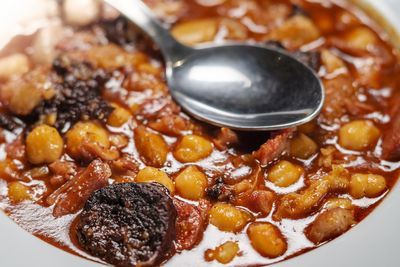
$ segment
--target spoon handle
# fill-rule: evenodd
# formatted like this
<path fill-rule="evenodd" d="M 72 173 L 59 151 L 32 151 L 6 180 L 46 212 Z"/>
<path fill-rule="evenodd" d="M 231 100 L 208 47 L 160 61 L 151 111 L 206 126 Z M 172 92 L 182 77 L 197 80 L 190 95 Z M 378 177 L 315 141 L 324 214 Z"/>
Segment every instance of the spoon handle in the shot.
<path fill-rule="evenodd" d="M 190 50 L 190 48 L 183 45 L 176 40 L 171 34 L 153 14 L 151 10 L 140 0 L 103 0 L 108 4 L 113 7 L 135 24 L 149 36 L 158 46 L 161 50 L 166 60 L 174 62 L 180 59 L 184 52 Z"/>

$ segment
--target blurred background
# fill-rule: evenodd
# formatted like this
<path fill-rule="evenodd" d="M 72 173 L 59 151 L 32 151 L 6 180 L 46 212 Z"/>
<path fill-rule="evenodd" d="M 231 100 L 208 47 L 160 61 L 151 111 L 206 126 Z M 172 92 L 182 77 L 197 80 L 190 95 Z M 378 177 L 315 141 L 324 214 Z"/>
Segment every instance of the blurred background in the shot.
<path fill-rule="evenodd" d="M 53 23 L 57 23 L 57 19 L 55 18 L 59 12 L 56 2 L 58 0 L 0 0 L 0 22 L 2 26 L 0 28 L 0 49 L 9 41 L 11 37 L 17 34 L 29 34 L 33 33 L 42 26 L 50 22 Z M 371 0 L 376 2 L 379 4 L 387 4 L 392 10 L 396 10 L 394 13 L 400 17 L 400 0 Z M 72 262 L 75 258 L 71 258 L 70 266 L 74 266 Z M 56 254 L 62 254 L 57 249 Z M 326 1 L 324 0 L 312 0 L 315 1 Z M 81 261 L 78 257 L 77 260 Z"/>
<path fill-rule="evenodd" d="M 9 41 L 11 37 L 17 34 L 30 34 L 34 32 L 43 25 L 47 23 L 51 20 L 57 24 L 57 20 L 55 17 L 58 15 L 59 11 L 56 4 L 57 0 L 16 0 L 10 1 L 4 0 L 0 0 L 0 26 L 0 49 Z M 393 10 L 397 10 L 396 14 L 400 14 L 400 0 L 371 0 L 377 2 L 380 4 L 387 4 Z M 314 1 L 326 1 L 324 0 L 311 0 Z"/>
<path fill-rule="evenodd" d="M 49 22 L 49 19 L 55 17 L 59 11 L 55 0 L 13 0 L 15 1 L 0 0 L 0 25 L 2 25 L 0 28 L 0 49 L 9 41 L 12 36 L 23 33 L 26 34 L 30 34 L 34 32 L 43 25 Z"/>

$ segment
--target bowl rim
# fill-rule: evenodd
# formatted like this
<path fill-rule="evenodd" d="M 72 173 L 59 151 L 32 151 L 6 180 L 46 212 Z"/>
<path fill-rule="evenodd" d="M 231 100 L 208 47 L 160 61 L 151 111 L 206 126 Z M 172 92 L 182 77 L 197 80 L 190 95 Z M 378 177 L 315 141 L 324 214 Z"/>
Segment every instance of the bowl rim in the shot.
<path fill-rule="evenodd" d="M 351 266 L 397 266 L 396 263 L 399 259 L 397 246 L 400 235 L 398 228 L 400 224 L 400 210 L 397 205 L 400 201 L 400 186 L 398 181 L 382 202 L 374 210 L 370 215 L 346 233 L 322 246 L 298 256 L 270 265 L 276 267 L 296 267 L 300 266 L 311 267 L 320 267 L 322 263 L 324 267 Z M 2 266 L 33 266 L 53 267 L 56 263 L 58 267 L 80 266 L 85 267 L 99 267 L 99 263 L 84 259 L 53 246 L 24 230 L 9 218 L 4 212 L 0 211 L 0 254 L 8 256 L 2 256 L 0 260 Z M 397 10 L 392 10 L 387 1 L 365 0 L 349 0 L 361 8 L 387 32 L 395 46 L 400 47 L 400 19 L 394 14 L 400 11 L 400 2 L 397 6 Z M 187 266 L 198 266 L 198 263 L 187 263 Z M 344 2 L 341 0 L 331 0 L 335 2 Z M 312 0 L 316 2 L 325 0 Z M 381 218 L 391 218 L 387 220 Z"/>

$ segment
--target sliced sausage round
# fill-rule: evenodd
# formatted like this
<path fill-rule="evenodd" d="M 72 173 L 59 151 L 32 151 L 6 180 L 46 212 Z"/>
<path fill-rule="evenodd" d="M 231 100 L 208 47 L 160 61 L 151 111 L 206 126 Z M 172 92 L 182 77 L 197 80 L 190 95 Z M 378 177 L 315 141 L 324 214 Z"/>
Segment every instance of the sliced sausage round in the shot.
<path fill-rule="evenodd" d="M 164 186 L 156 183 L 121 183 L 107 186 L 93 192 L 87 201 L 79 219 L 76 230 L 78 240 L 81 246 L 92 254 L 99 257 L 109 263 L 120 266 L 147 266 L 159 263 L 168 255 L 172 247 L 175 236 L 175 225 L 177 212 L 172 200 Z"/>

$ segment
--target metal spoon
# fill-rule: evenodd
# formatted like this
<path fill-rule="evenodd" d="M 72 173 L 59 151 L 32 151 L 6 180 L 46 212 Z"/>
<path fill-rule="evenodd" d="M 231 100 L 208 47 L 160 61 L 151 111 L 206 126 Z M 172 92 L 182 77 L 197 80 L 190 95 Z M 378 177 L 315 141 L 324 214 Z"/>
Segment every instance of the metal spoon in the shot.
<path fill-rule="evenodd" d="M 324 89 L 322 83 L 311 69 L 283 51 L 262 46 L 243 44 L 229 44 L 221 46 L 212 46 L 200 48 L 191 48 L 179 43 L 159 21 L 153 16 L 151 11 L 140 0 L 104 0 L 123 14 L 152 38 L 162 51 L 166 64 L 166 77 L 170 92 L 174 99 L 185 110 L 194 117 L 212 124 L 242 130 L 273 130 L 291 127 L 310 121 L 319 113 L 324 101 Z"/>

